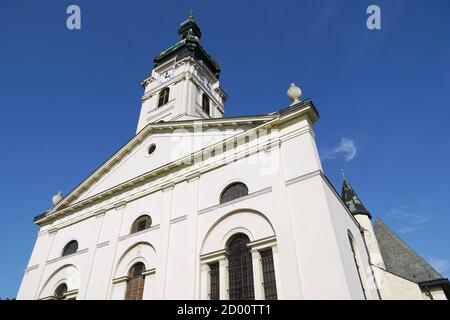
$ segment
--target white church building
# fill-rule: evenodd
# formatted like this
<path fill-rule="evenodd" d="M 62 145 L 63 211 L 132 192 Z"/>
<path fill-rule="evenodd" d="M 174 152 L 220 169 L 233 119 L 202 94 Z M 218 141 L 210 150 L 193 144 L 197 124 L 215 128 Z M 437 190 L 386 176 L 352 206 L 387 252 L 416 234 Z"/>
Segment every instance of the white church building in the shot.
<path fill-rule="evenodd" d="M 156 55 L 151 75 L 141 82 L 144 90 L 140 115 L 135 136 L 68 194 L 54 196 L 52 209 L 35 217 L 34 222 L 41 227 L 16 299 L 210 299 L 214 300 L 259 299 L 447 299 L 450 291 L 449 281 L 440 275 L 379 220 L 372 225 L 371 217 L 345 178 L 342 195 L 338 193 L 324 174 L 315 141 L 314 124 L 320 117 L 311 99 L 301 100 L 301 91 L 293 83 L 287 92 L 291 101 L 284 109 L 263 115 L 224 117 L 226 94 L 219 84 L 220 66 L 200 45 L 201 31 L 191 14 L 179 27 L 179 42 Z"/>

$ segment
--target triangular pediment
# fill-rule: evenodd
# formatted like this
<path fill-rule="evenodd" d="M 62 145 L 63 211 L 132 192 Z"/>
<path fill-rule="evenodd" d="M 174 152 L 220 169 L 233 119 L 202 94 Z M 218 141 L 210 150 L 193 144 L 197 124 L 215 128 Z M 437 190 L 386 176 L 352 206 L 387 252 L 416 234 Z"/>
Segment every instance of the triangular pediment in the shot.
<path fill-rule="evenodd" d="M 54 212 L 78 202 L 83 201 L 143 174 L 170 164 L 198 150 L 225 139 L 231 138 L 235 135 L 270 120 L 274 116 L 259 116 L 255 117 L 246 117 L 219 119 L 178 121 L 154 124 L 150 124 L 142 130 L 70 193 L 49 212 Z M 155 149 L 150 155 L 149 150 L 154 145 Z"/>

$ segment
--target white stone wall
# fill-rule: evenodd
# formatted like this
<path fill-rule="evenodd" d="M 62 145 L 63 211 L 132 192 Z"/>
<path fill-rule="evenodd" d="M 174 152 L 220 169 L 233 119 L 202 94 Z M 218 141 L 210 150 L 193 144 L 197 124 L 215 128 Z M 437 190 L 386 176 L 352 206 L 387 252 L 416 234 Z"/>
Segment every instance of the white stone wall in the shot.
<path fill-rule="evenodd" d="M 418 285 L 418 284 L 385 271 L 385 270 L 375 267 L 374 266 L 374 270 L 379 278 L 384 280 L 380 283 L 380 293 L 383 300 L 423 300 L 422 292 Z"/>
<path fill-rule="evenodd" d="M 227 299 L 226 285 L 227 279 L 226 258 L 220 254 L 230 236 L 237 232 L 244 232 L 250 237 L 254 269 L 255 296 L 262 299 L 264 293 L 258 251 L 269 247 L 273 249 L 278 295 L 279 299 L 362 299 L 363 295 L 347 238 L 348 229 L 353 233 L 362 266 L 367 269 L 367 257 L 356 221 L 352 219 L 321 174 L 321 167 L 314 141 L 314 136 L 307 117 L 303 116 L 282 125 L 269 142 L 264 137 L 247 142 L 252 146 L 262 145 L 260 149 L 236 161 L 222 163 L 223 155 L 157 178 L 148 184 L 138 185 L 132 190 L 128 190 L 82 208 L 42 226 L 17 299 L 46 299 L 63 280 L 74 284 L 69 290 L 77 290 L 77 299 L 123 299 L 126 286 L 126 274 L 132 264 L 141 261 L 146 267 L 144 299 L 199 299 L 208 297 L 208 284 L 206 263 L 215 259 L 220 262 L 221 298 Z M 125 179 L 129 179 L 142 172 L 161 165 L 170 149 L 169 136 L 151 136 L 117 166 L 82 195 L 84 199 Z M 249 195 L 223 204 L 219 203 L 221 192 L 230 182 L 240 181 L 248 185 Z M 147 213 L 152 219 L 152 228 L 133 234 L 129 232 L 134 219 Z M 79 242 L 78 253 L 61 258 L 61 249 L 73 238 Z M 151 141 L 159 141 L 153 158 L 147 158 L 143 151 Z M 378 298 L 369 290 L 368 299 Z M 184 180 L 170 185 L 170 181 L 178 181 L 181 176 Z M 234 152 L 232 147 L 225 155 Z"/>

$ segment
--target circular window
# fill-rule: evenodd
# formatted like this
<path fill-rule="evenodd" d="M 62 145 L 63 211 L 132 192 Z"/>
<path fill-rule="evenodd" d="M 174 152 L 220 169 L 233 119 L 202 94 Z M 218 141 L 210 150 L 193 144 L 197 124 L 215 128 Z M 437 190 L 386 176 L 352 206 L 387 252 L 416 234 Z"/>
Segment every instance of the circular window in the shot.
<path fill-rule="evenodd" d="M 148 151 L 148 155 L 151 155 L 156 150 L 156 146 L 157 145 L 153 144 L 149 146 Z"/>

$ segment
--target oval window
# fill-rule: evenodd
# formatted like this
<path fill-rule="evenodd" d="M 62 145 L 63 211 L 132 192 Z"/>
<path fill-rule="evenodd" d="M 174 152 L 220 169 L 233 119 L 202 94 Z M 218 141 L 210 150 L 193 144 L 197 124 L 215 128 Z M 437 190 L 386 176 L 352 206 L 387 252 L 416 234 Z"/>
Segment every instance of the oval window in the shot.
<path fill-rule="evenodd" d="M 148 151 L 148 155 L 150 155 L 156 150 L 156 146 L 157 145 L 153 144 L 149 146 Z"/>

